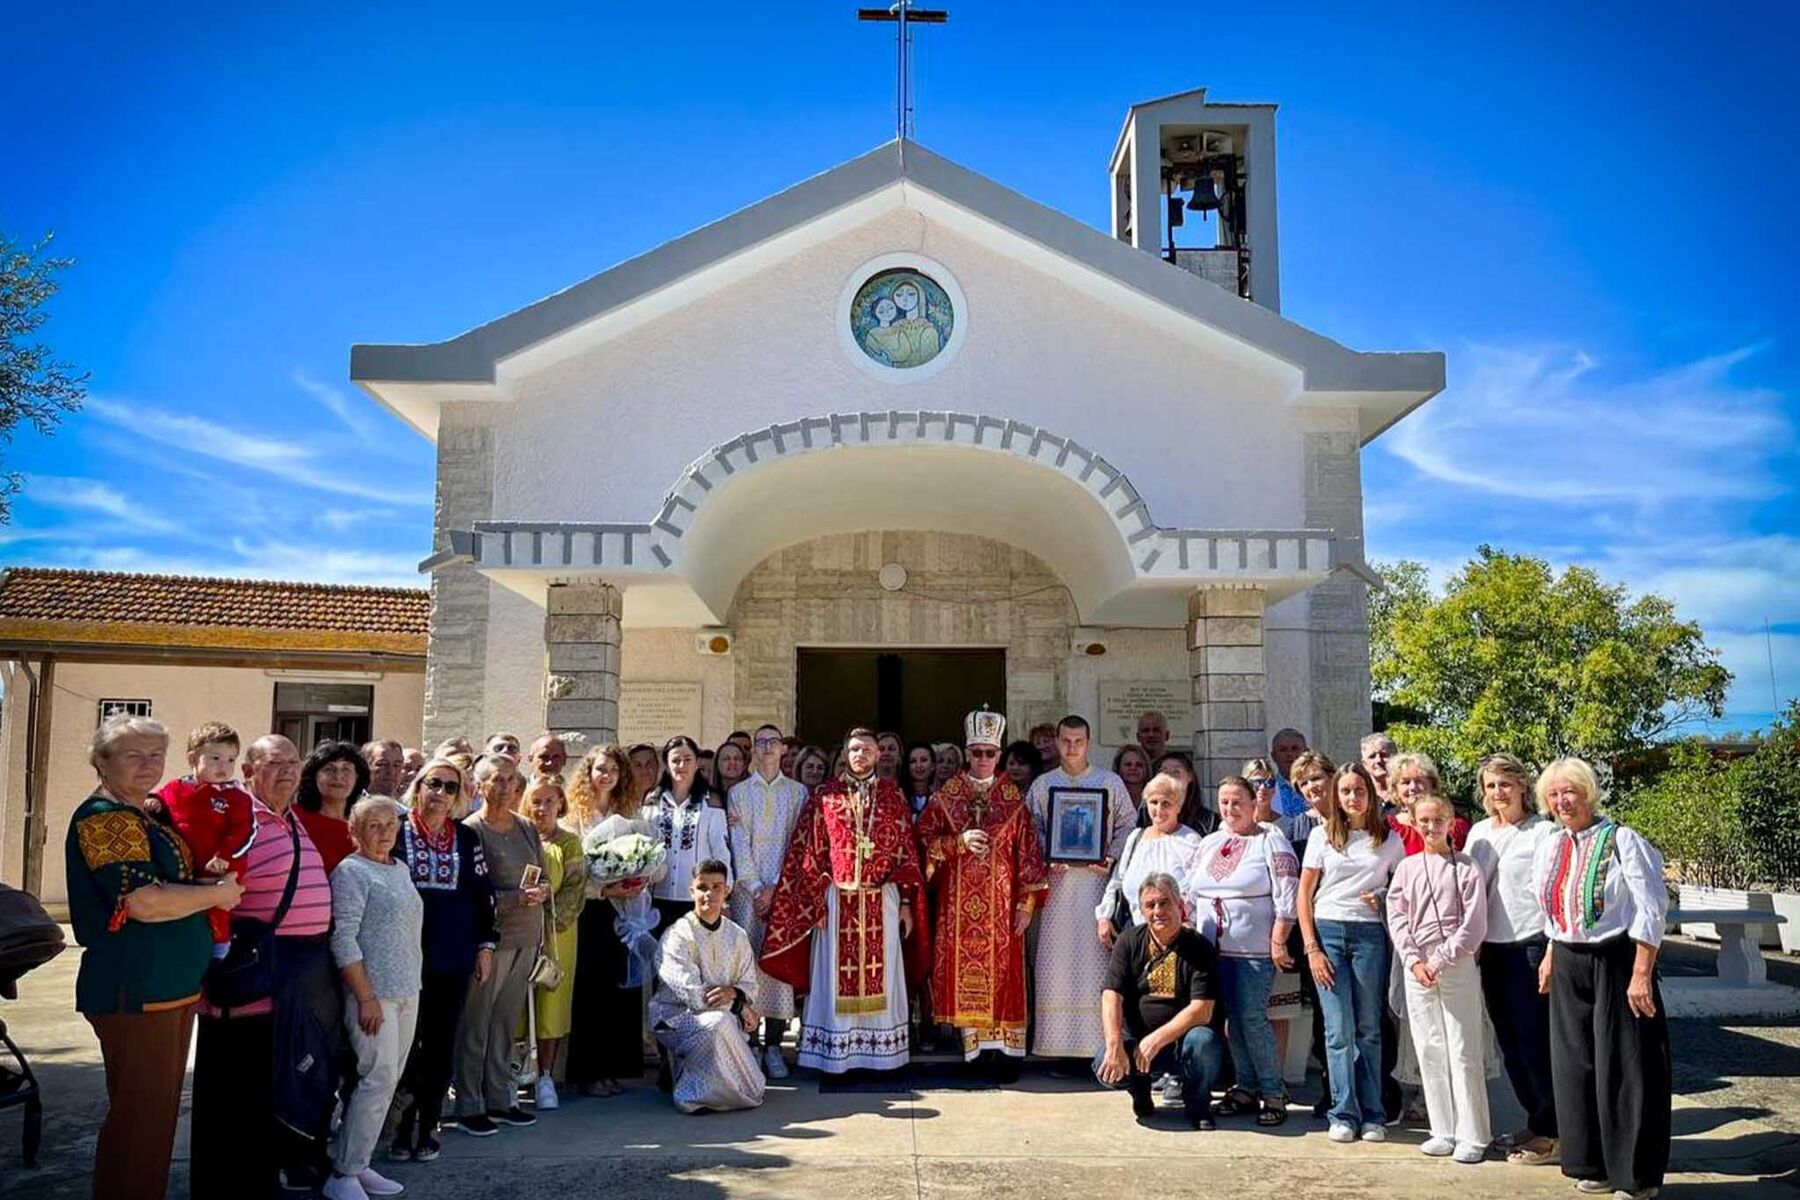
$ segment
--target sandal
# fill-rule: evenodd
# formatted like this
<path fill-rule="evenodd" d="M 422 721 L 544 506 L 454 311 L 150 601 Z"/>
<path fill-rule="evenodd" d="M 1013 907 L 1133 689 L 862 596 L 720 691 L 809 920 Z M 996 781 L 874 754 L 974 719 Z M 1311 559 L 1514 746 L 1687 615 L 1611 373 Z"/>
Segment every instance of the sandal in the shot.
<path fill-rule="evenodd" d="M 1219 1116 L 1231 1117 L 1254 1108 L 1257 1103 L 1256 1097 L 1245 1089 L 1238 1087 L 1233 1087 L 1225 1093 L 1217 1105 L 1216 1110 Z"/>
<path fill-rule="evenodd" d="M 1256 1125 L 1264 1127 L 1272 1127 L 1281 1125 L 1288 1119 L 1287 1096 L 1282 1096 L 1264 1099 L 1261 1104 L 1261 1108 L 1256 1118 Z"/>
<path fill-rule="evenodd" d="M 1559 1143 L 1556 1139 L 1541 1137 L 1529 1142 L 1517 1144 L 1506 1156 L 1507 1163 L 1519 1165 L 1554 1165 L 1560 1162 L 1560 1150 Z"/>

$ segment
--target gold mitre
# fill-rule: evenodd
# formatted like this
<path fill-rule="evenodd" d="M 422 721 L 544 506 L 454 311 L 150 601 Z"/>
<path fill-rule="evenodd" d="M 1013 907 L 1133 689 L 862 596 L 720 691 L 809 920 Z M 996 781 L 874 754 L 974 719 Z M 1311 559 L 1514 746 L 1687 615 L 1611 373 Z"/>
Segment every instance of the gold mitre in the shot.
<path fill-rule="evenodd" d="M 965 745 L 986 744 L 997 748 L 1003 746 L 1006 722 L 1002 714 L 984 708 L 968 714 L 965 721 Z"/>

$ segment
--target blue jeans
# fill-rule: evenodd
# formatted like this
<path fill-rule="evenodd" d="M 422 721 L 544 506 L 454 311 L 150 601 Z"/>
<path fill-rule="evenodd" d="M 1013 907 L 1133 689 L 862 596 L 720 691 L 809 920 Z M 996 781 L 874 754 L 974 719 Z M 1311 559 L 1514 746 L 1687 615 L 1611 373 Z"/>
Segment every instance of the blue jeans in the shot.
<path fill-rule="evenodd" d="M 1261 1099 L 1277 1098 L 1285 1094 L 1274 1031 L 1268 1016 L 1268 1006 L 1275 974 L 1274 964 L 1269 958 L 1242 958 L 1221 956 L 1217 959 L 1228 1018 L 1228 1045 L 1236 1077 L 1236 1086 L 1248 1091 L 1254 1089 Z"/>
<path fill-rule="evenodd" d="M 1387 1116 L 1381 1098 L 1381 1018 L 1386 999 L 1391 951 L 1382 922 L 1317 920 L 1318 942 L 1334 972 L 1334 986 L 1319 991 L 1326 1030 L 1327 1059 L 1333 1102 L 1328 1118 L 1360 1127 L 1364 1123 L 1383 1123 Z"/>
<path fill-rule="evenodd" d="M 1138 1072 L 1135 1060 L 1136 1040 L 1126 1037 L 1125 1048 L 1130 1072 L 1121 1085 L 1137 1100 L 1150 1100 L 1153 1079 L 1166 1072 L 1181 1079 L 1184 1110 L 1191 1116 L 1210 1111 L 1211 1091 L 1220 1069 L 1222 1053 L 1219 1036 L 1208 1026 L 1202 1025 L 1189 1030 L 1177 1043 L 1165 1047 L 1151 1064 L 1148 1073 Z"/>

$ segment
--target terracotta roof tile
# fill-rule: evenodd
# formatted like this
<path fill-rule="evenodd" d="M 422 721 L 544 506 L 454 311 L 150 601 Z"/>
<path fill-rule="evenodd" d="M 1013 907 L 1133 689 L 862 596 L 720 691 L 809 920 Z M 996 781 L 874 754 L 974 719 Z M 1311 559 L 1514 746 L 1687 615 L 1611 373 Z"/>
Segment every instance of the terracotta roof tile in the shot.
<path fill-rule="evenodd" d="M 43 568 L 12 568 L 0 573 L 0 627 L 16 630 L 66 626 L 73 641 L 90 641 L 104 630 L 157 631 L 159 642 L 213 644 L 222 630 L 318 634 L 305 640 L 340 645 L 385 643 L 422 649 L 429 624 L 429 593 L 425 589 L 369 587 Z"/>

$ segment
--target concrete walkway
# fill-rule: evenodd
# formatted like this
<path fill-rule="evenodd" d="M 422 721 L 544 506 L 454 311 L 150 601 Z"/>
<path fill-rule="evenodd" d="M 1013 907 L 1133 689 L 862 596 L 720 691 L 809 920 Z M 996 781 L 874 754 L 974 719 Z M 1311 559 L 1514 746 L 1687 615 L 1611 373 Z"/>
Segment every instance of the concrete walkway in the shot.
<path fill-rule="evenodd" d="M 1173 1112 L 1155 1128 L 1136 1125 L 1124 1097 L 1030 1072 L 1020 1084 L 1001 1091 L 820 1094 L 814 1081 L 800 1077 L 771 1088 L 766 1106 L 755 1112 L 682 1118 L 647 1084 L 610 1100 L 574 1100 L 533 1127 L 479 1140 L 448 1130 L 442 1160 L 391 1168 L 414 1196 L 447 1198 L 656 1197 L 661 1200 L 830 1195 L 875 1200 L 957 1197 L 1130 1196 L 1135 1200 L 1180 1196 L 1245 1198 L 1442 1196 L 1526 1198 L 1575 1195 L 1555 1168 L 1516 1168 L 1497 1162 L 1468 1167 L 1419 1156 L 1420 1131 L 1399 1130 L 1388 1144 L 1336 1146 L 1300 1107 L 1280 1130 L 1263 1131 L 1238 1118 L 1214 1133 L 1186 1132 Z M 1674 1024 L 1677 1070 L 1675 1169 L 1663 1196 L 1800 1197 L 1800 1022 L 1748 1027 L 1685 1021 Z M 105 1097 L 96 1046 L 86 1024 L 69 1011 L 76 951 L 24 980 L 24 1001 L 0 1011 L 37 1066 L 50 1098 L 43 1166 L 31 1172 L 17 1168 L 18 1114 L 0 1113 L 0 1196 L 20 1200 L 87 1195 L 86 1170 Z M 1706 951 L 1671 945 L 1671 972 L 1703 965 Z M 180 1145 L 172 1196 L 185 1196 L 185 1135 Z M 1771 972 L 1789 969 L 1772 956 Z"/>

